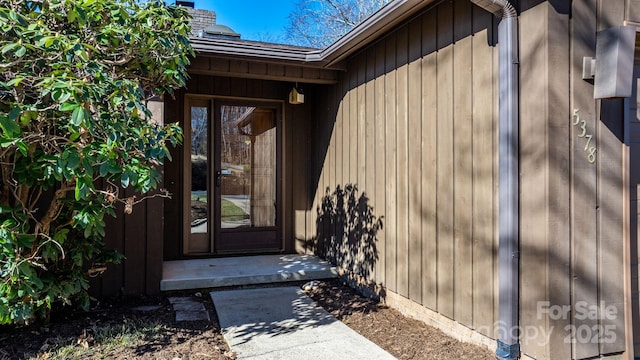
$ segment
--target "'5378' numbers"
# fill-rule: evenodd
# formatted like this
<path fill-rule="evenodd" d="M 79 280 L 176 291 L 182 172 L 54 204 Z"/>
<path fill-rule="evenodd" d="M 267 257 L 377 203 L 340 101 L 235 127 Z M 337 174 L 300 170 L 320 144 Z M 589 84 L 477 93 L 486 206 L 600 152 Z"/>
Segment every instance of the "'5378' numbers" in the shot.
<path fill-rule="evenodd" d="M 586 142 L 583 150 L 587 153 L 587 160 L 591 163 L 595 163 L 596 159 L 596 146 L 590 146 L 593 139 L 593 135 L 588 132 L 586 120 L 581 120 L 578 113 L 580 109 L 574 109 L 573 118 L 573 125 L 577 127 L 579 132 L 578 135 L 579 138 L 586 138 Z"/>

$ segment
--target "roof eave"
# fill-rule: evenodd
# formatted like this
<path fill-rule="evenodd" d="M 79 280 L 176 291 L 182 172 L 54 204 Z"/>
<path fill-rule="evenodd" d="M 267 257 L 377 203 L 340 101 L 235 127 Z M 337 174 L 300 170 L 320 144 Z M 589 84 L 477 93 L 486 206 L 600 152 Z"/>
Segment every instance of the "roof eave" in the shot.
<path fill-rule="evenodd" d="M 275 47 L 261 47 L 251 43 L 225 42 L 208 39 L 204 42 L 202 38 L 191 37 L 192 44 L 197 53 L 209 56 L 227 56 L 252 58 L 257 60 L 280 61 L 296 62 L 308 66 L 327 68 L 339 68 L 338 63 L 365 46 L 402 21 L 414 15 L 425 6 L 435 3 L 440 0 L 393 0 L 324 50 L 314 50 L 302 48 L 298 49 Z"/>
<path fill-rule="evenodd" d="M 317 54 L 308 54 L 307 61 L 321 61 L 325 67 L 329 67 L 333 66 L 364 47 L 384 33 L 400 23 L 402 21 L 414 15 L 423 8 L 441 0 L 393 0 L 331 45 Z"/>
<path fill-rule="evenodd" d="M 191 37 L 191 43 L 196 52 L 205 55 L 238 55 L 259 58 L 276 59 L 298 61 L 306 62 L 306 56 L 309 50 L 296 50 L 280 48 L 272 48 L 260 47 L 247 43 L 240 43 L 228 41 L 215 41 L 219 39 L 202 38 L 196 37 Z"/>

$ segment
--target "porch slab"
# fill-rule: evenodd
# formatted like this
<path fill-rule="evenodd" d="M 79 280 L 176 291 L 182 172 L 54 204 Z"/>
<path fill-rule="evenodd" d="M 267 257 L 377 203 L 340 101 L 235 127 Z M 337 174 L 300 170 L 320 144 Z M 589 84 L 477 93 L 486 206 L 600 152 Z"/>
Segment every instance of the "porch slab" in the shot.
<path fill-rule="evenodd" d="M 338 276 L 337 268 L 316 256 L 289 254 L 285 255 L 265 255 L 253 256 L 169 261 L 163 262 L 163 275 L 160 285 L 162 291 L 209 288 L 276 283 L 295 281 L 303 281 L 333 278 Z"/>

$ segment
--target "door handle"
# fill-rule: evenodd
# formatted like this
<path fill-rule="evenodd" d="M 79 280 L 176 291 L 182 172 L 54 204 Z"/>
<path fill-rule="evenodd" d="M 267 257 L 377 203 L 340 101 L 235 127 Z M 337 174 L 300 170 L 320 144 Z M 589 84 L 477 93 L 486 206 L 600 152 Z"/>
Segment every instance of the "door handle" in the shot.
<path fill-rule="evenodd" d="M 224 175 L 231 175 L 232 173 L 233 172 L 229 169 L 223 169 L 216 172 L 216 187 L 220 187 L 221 185 L 221 176 Z"/>

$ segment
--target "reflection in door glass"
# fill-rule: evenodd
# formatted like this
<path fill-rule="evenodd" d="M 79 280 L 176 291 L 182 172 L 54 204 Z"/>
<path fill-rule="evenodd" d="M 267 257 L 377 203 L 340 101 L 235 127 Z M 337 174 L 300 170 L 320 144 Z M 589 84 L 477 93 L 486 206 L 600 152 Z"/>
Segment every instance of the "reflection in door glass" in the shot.
<path fill-rule="evenodd" d="M 208 171 L 207 146 L 208 127 L 207 120 L 207 107 L 192 107 L 191 110 L 191 205 L 191 233 L 208 233 L 207 221 L 208 217 L 208 207 L 207 178 Z"/>
<path fill-rule="evenodd" d="M 256 227 L 268 227 L 275 226 L 276 216 L 276 122 L 273 109 L 257 107 L 221 106 L 221 210 L 221 228 Z"/>

